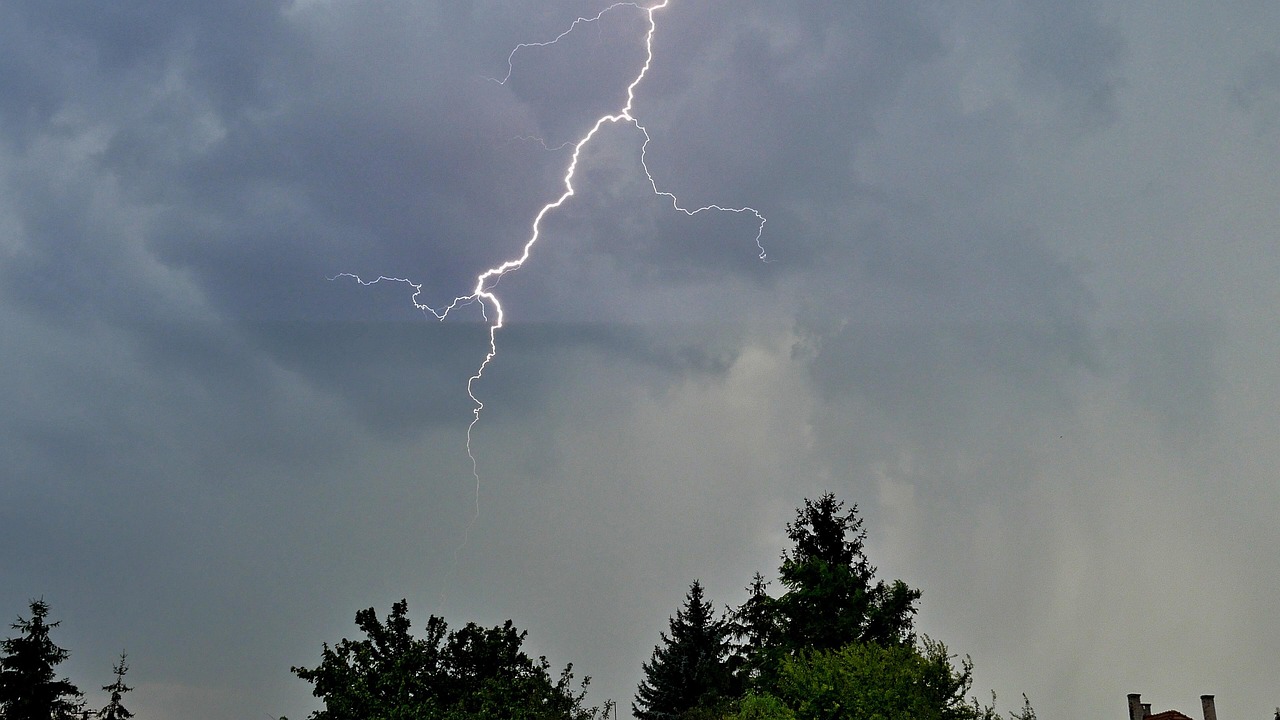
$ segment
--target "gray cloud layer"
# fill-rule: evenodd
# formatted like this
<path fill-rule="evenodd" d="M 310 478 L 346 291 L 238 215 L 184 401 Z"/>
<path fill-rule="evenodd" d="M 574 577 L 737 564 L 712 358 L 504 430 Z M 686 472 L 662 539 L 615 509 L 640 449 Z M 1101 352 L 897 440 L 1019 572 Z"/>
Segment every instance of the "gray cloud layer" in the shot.
<path fill-rule="evenodd" d="M 643 14 L 621 7 L 550 48 L 521 49 L 505 86 L 497 83 L 516 44 L 550 39 L 602 2 L 357 3 L 312 0 L 289 3 L 6 3 L 0 17 L 0 399 L 8 410 L 0 419 L 0 605 L 15 613 L 40 594 L 53 604 L 74 677 L 86 688 L 104 684 L 115 652 L 128 648 L 140 717 L 304 716 L 311 700 L 287 667 L 316 661 L 320 642 L 348 635 L 354 610 L 408 596 L 414 617 L 442 611 L 452 622 L 516 620 L 537 650 L 595 676 L 593 697 L 627 700 L 660 630 L 695 576 L 720 603 L 736 603 L 752 572 L 775 569 L 785 521 L 802 498 L 830 489 L 861 506 L 881 571 L 924 589 L 922 626 L 977 662 L 979 688 L 994 687 L 1009 707 L 1025 691 L 1044 717 L 1119 714 L 1127 691 L 1192 714 L 1199 693 L 1216 693 L 1224 715 L 1266 717 L 1273 706 L 1277 564 L 1263 531 L 1277 510 L 1276 242 L 1280 11 L 1252 3 L 1153 7 L 1035 2 L 966 6 L 928 2 L 803 4 L 676 0 L 659 14 L 654 63 L 634 107 L 653 138 L 645 158 L 661 184 L 690 204 L 751 205 L 767 215 L 768 265 L 755 260 L 751 218 L 730 214 L 684 218 L 646 186 L 635 129 L 607 127 L 582 156 L 576 197 L 548 219 L 535 257 L 500 286 L 512 322 L 480 391 L 488 407 L 476 433 L 481 513 L 461 550 L 475 492 L 463 444 L 470 408 L 464 383 L 486 350 L 478 313 L 439 325 L 412 309 L 408 286 L 326 281 L 341 271 L 411 277 L 437 305 L 471 289 L 476 272 L 517 251 L 538 208 L 560 193 L 566 143 L 618 103 L 642 55 Z"/>

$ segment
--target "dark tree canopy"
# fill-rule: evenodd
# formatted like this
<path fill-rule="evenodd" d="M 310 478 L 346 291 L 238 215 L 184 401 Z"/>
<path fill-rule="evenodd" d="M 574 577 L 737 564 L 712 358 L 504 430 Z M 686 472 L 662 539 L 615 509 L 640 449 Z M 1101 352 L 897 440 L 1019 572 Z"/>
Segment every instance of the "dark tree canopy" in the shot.
<path fill-rule="evenodd" d="M 775 662 L 780 646 L 781 629 L 775 599 L 767 594 L 768 583 L 758 571 L 747 588 L 748 598 L 741 606 L 732 612 L 729 627 L 732 635 L 736 641 L 733 645 L 729 664 L 742 683 L 749 685 L 759 680 L 762 673 Z"/>
<path fill-rule="evenodd" d="M 787 525 L 787 533 L 795 547 L 784 554 L 779 571 L 780 580 L 786 591 L 775 603 L 784 646 L 793 649 L 836 649 L 853 642 L 867 642 L 889 646 L 912 641 L 912 623 L 919 592 L 899 580 L 889 584 L 874 579 L 876 568 L 869 563 L 862 546 L 866 536 L 855 504 L 844 512 L 844 505 L 828 492 L 815 502 L 806 499 L 794 522 Z"/>
<path fill-rule="evenodd" d="M 632 709 L 638 720 L 665 720 L 678 717 L 695 708 L 713 707 L 719 702 L 733 697 L 736 693 L 735 681 L 728 661 L 730 653 L 730 627 L 728 621 L 717 617 L 710 602 L 705 600 L 702 585 L 695 579 L 686 595 L 685 604 L 669 622 L 670 634 L 661 633 L 661 644 L 655 647 L 650 661 L 643 665 L 644 678 L 639 686 Z"/>
<path fill-rule="evenodd" d="M 66 678 L 56 679 L 55 667 L 69 657 L 69 652 L 56 645 L 50 637 L 50 629 L 59 626 L 58 622 L 46 623 L 49 607 L 43 599 L 30 602 L 31 617 L 27 619 L 20 617 L 10 626 L 20 634 L 0 642 L 0 716 L 5 720 L 59 720 L 76 717 L 83 710 L 82 693 Z"/>
<path fill-rule="evenodd" d="M 323 645 L 321 664 L 315 668 L 293 667 L 292 672 L 313 685 L 313 694 L 324 701 L 325 708 L 311 714 L 312 720 L 504 720 L 585 720 L 596 715 L 595 710 L 581 707 L 585 691 L 573 692 L 571 667 L 566 667 L 557 680 L 551 678 L 546 658 L 532 659 L 520 649 L 526 633 L 516 631 L 511 622 L 490 629 L 471 624 L 450 634 L 444 620 L 433 615 L 428 620 L 423 638 L 413 638 L 405 600 L 395 603 L 384 623 L 378 620 L 373 607 L 357 612 L 356 624 L 367 636 L 361 640 L 342 639 L 336 646 Z"/>
<path fill-rule="evenodd" d="M 748 587 L 748 599 L 732 613 L 731 631 L 736 641 L 731 663 L 741 691 L 735 701 L 713 716 L 721 720 L 831 720 L 837 718 L 911 718 L 915 720 L 998 720 L 994 709 L 970 700 L 971 666 L 967 659 L 955 667 L 943 644 L 916 637 L 912 629 L 915 605 L 921 594 L 901 581 L 879 582 L 864 550 L 865 533 L 855 505 L 847 508 L 830 493 L 815 501 L 806 500 L 786 529 L 793 546 L 783 553 L 779 573 L 783 594 L 775 598 L 768 594 L 766 581 L 758 572 Z"/>

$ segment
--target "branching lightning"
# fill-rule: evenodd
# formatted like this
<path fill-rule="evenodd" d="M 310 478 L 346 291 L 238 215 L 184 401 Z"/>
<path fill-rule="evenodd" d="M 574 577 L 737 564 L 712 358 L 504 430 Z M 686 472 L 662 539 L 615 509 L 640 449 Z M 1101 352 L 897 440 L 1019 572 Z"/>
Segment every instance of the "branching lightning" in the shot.
<path fill-rule="evenodd" d="M 512 77 L 516 54 L 524 49 L 554 45 L 582 25 L 598 21 L 608 13 L 622 7 L 632 7 L 644 13 L 648 24 L 645 40 L 646 55 L 643 65 L 627 87 L 625 104 L 615 112 L 598 117 L 588 132 L 577 140 L 565 143 L 559 147 L 573 146 L 572 155 L 563 177 L 564 190 L 557 198 L 542 207 L 532 221 L 530 234 L 518 256 L 480 272 L 470 293 L 458 297 L 440 310 L 419 301 L 423 286 L 406 278 L 383 276 L 367 281 L 352 273 L 340 273 L 330 280 L 346 276 L 365 286 L 384 282 L 405 283 L 414 289 L 410 300 L 416 308 L 442 321 L 456 309 L 475 303 L 479 304 L 482 317 L 488 322 L 489 343 L 485 357 L 466 384 L 467 393 L 473 403 L 473 416 L 466 431 L 466 447 L 476 484 L 476 513 L 478 517 L 480 476 L 472 444 L 472 436 L 485 405 L 476 394 L 476 386 L 497 354 L 497 334 L 504 327 L 505 317 L 503 305 L 494 290 L 504 275 L 518 269 L 525 263 L 541 236 L 543 219 L 575 195 L 574 178 L 582 151 L 605 125 L 623 123 L 633 125 L 643 136 L 640 157 L 641 164 L 654 194 L 668 199 L 674 209 L 690 216 L 709 211 L 749 214 L 758 221 L 755 241 L 760 261 L 769 262 L 762 240 L 766 218 L 755 209 L 747 206 L 733 207 L 711 204 L 692 209 L 682 205 L 676 195 L 660 188 L 648 166 L 646 157 L 650 134 L 632 113 L 636 89 L 644 79 L 653 61 L 653 39 L 657 28 L 655 14 L 669 5 L 670 0 L 663 0 L 648 7 L 632 2 L 614 3 L 590 18 L 580 16 L 564 31 L 550 41 L 518 44 L 507 57 L 508 73 L 501 80 L 488 78 L 494 82 L 505 85 Z"/>

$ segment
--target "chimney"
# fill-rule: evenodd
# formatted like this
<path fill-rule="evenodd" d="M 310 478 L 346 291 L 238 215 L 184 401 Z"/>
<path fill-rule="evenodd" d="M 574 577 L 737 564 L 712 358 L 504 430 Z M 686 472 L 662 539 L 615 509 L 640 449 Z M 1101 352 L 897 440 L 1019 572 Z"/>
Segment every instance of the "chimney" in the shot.
<path fill-rule="evenodd" d="M 1140 694 L 1136 693 L 1132 693 L 1128 695 L 1129 720 L 1140 720 L 1144 717 L 1142 707 Z"/>
<path fill-rule="evenodd" d="M 1142 703 L 1142 717 L 1146 718 L 1151 716 L 1151 703 Z"/>
<path fill-rule="evenodd" d="M 1208 694 L 1210 695 L 1202 695 L 1201 698 L 1204 720 L 1217 720 L 1216 711 L 1214 701 L 1214 695 Z"/>

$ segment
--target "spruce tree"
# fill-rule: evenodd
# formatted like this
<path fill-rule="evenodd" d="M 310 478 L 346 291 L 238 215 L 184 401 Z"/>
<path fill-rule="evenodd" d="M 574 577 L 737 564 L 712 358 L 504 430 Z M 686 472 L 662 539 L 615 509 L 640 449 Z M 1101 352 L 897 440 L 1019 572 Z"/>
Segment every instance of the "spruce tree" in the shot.
<path fill-rule="evenodd" d="M 869 563 L 863 548 L 865 532 L 855 504 L 845 513 L 843 504 L 828 492 L 815 502 L 806 499 L 794 522 L 787 525 L 787 532 L 795 547 L 785 554 L 778 573 L 786 592 L 775 602 L 787 649 L 836 649 L 852 642 L 870 642 L 886 646 L 912 642 L 912 622 L 919 591 L 898 580 L 890 584 L 873 580 L 877 569 Z"/>
<path fill-rule="evenodd" d="M 129 692 L 132 688 L 124 684 L 123 679 L 128 670 L 126 662 L 126 654 L 122 651 L 119 661 L 112 669 L 115 674 L 115 683 L 101 687 L 103 690 L 110 693 L 110 699 L 109 704 L 99 711 L 98 716 L 102 720 L 127 720 L 132 717 L 133 713 L 123 706 L 121 701 L 124 693 Z"/>
<path fill-rule="evenodd" d="M 768 583 L 758 571 L 747 589 L 748 597 L 740 607 L 731 612 L 729 628 L 735 641 L 730 659 L 732 670 L 742 683 L 750 685 L 760 680 L 762 675 L 776 662 L 781 631 L 778 622 L 777 601 L 767 594 Z"/>
<path fill-rule="evenodd" d="M 712 708 L 737 694 L 728 660 L 730 651 L 730 624 L 726 619 L 716 617 L 710 602 L 705 600 L 700 582 L 695 580 L 686 596 L 685 604 L 669 622 L 670 634 L 661 633 L 661 644 L 655 647 L 650 661 L 642 666 L 644 676 L 632 706 L 633 712 L 638 720 L 666 720 L 679 717 L 696 708 Z"/>
<path fill-rule="evenodd" d="M 82 692 L 66 678 L 56 679 L 55 667 L 69 657 L 69 652 L 55 644 L 50 637 L 50 630 L 58 626 L 59 622 L 46 623 L 49 605 L 43 599 L 30 602 L 31 619 L 20 618 L 10 626 L 19 632 L 19 636 L 0 641 L 0 718 L 7 720 L 62 720 L 76 717 L 83 712 Z"/>

